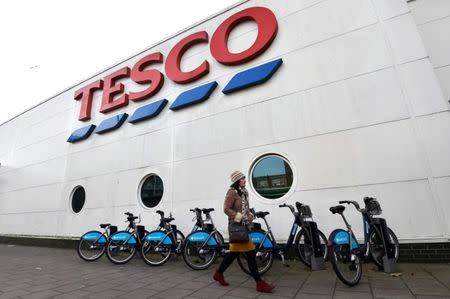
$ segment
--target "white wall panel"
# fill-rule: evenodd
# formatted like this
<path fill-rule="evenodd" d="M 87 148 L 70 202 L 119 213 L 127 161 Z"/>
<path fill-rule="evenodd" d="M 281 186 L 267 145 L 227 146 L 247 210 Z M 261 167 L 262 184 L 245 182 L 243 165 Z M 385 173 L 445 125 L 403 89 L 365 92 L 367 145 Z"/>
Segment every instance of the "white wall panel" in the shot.
<path fill-rule="evenodd" d="M 443 97 L 442 91 L 437 80 L 436 76 L 428 59 L 423 59 L 423 60 L 412 62 L 399 67 L 399 71 L 407 97 L 410 102 L 415 115 L 421 115 L 433 113 L 449 109 L 448 108 Z"/>
<path fill-rule="evenodd" d="M 57 223 L 58 216 L 61 212 L 45 212 L 25 213 L 17 215 L 18 214 L 9 214 L 0 216 L 0 224 L 2 228 L 2 234 L 24 235 L 27 236 L 55 236 L 58 228 Z"/>
<path fill-rule="evenodd" d="M 292 153 L 300 173 L 303 173 L 302 180 L 298 182 L 298 190 L 316 189 L 342 186 L 372 184 L 378 183 L 418 179 L 426 177 L 426 164 L 417 147 L 416 139 L 409 120 L 384 124 L 370 127 L 319 136 L 281 144 L 284 152 Z"/>
<path fill-rule="evenodd" d="M 450 114 L 448 111 L 442 113 L 430 115 L 428 116 L 419 118 L 418 123 L 423 144 L 424 144 L 427 151 L 427 155 L 433 176 L 437 177 L 450 175 Z"/>
<path fill-rule="evenodd" d="M 142 165 L 143 138 L 137 137 L 126 140 L 128 142 L 116 142 L 72 154 L 67 159 L 67 171 L 66 176 L 67 180 L 74 180 L 82 178 L 105 174 L 117 171 L 126 170 L 139 167 Z"/>
<path fill-rule="evenodd" d="M 444 95 L 444 99 L 446 100 L 447 104 L 448 105 L 450 98 L 450 65 L 448 66 L 439 68 L 434 70 L 436 75 L 438 79 Z"/>
<path fill-rule="evenodd" d="M 26 128 L 22 128 L 20 136 L 16 144 L 16 148 L 19 149 L 42 141 L 48 138 L 51 138 L 62 133 L 65 133 L 67 137 L 66 140 L 70 135 L 71 131 L 70 130 L 71 124 L 75 121 L 72 110 L 68 110 L 56 115 L 48 118 L 42 121 L 32 125 Z"/>
<path fill-rule="evenodd" d="M 401 64 L 423 58 L 427 56 L 427 54 L 413 18 L 409 13 L 386 21 L 386 29 L 390 45 L 392 49 L 395 61 L 397 64 Z"/>
<path fill-rule="evenodd" d="M 65 164 L 65 160 L 62 158 L 59 158 L 51 160 L 45 162 L 25 167 L 14 169 L 0 174 L 0 181 L 2 185 L 0 193 L 13 191 L 21 189 L 53 184 L 62 182 L 64 180 Z"/>
<path fill-rule="evenodd" d="M 172 135 L 173 129 L 167 129 L 158 131 L 142 136 L 143 140 L 142 161 L 142 166 L 153 165 L 157 164 L 166 163 L 172 161 L 173 150 L 173 146 Z"/>
<path fill-rule="evenodd" d="M 15 134 L 13 124 L 13 122 L 11 121 L 0 126 L 0 158 L 9 154 L 10 150 L 11 151 L 13 146 L 13 142 L 12 142 L 15 138 Z"/>
<path fill-rule="evenodd" d="M 58 210 L 59 202 L 62 188 L 62 184 L 54 184 L 52 185 L 47 185 L 39 187 L 22 189 L 23 190 L 14 191 L 0 194 L 0 214 L 17 214 L 35 212 L 52 212 Z"/>
<path fill-rule="evenodd" d="M 435 67 L 445 66 L 450 64 L 450 38 L 449 34 L 447 34 L 450 27 L 450 17 L 446 18 L 425 24 L 419 27 L 421 34 L 429 54 L 430 59 Z"/>
<path fill-rule="evenodd" d="M 446 0 L 416 0 L 409 3 L 408 4 L 416 21 L 419 25 L 435 20 L 446 17 L 450 15 L 450 2 Z"/>
<path fill-rule="evenodd" d="M 399 15 L 404 14 L 410 11 L 408 5 L 407 5 L 405 0 L 374 0 L 372 1 L 375 6 L 378 15 L 382 20 L 392 18 Z"/>
<path fill-rule="evenodd" d="M 15 150 L 13 159 L 11 159 L 11 163 L 16 167 L 22 167 L 30 165 L 44 162 L 58 157 L 66 156 L 70 146 L 66 141 L 68 137 L 66 133 L 61 133 L 61 134 L 45 139 L 36 142 L 30 145 Z"/>
<path fill-rule="evenodd" d="M 439 198 L 439 200 L 442 206 L 442 211 L 446 211 L 446 212 L 450 211 L 450 178 L 448 175 L 447 177 L 443 177 L 435 180 L 435 185 L 437 190 L 437 194 Z M 444 219 L 444 226 L 446 226 L 447 234 L 447 238 L 450 237 L 450 221 L 448 217 L 448 213 L 446 213 L 447 217 L 445 218 Z"/>
<path fill-rule="evenodd" d="M 331 0 L 327 1 L 323 1 L 318 4 L 287 17 L 282 22 L 280 31 L 287 26 L 293 26 L 297 30 L 283 30 L 289 35 L 290 39 L 298 40 L 297 47 L 304 47 L 323 40 L 337 36 L 344 33 L 376 23 L 377 19 L 374 13 L 370 0 Z"/>

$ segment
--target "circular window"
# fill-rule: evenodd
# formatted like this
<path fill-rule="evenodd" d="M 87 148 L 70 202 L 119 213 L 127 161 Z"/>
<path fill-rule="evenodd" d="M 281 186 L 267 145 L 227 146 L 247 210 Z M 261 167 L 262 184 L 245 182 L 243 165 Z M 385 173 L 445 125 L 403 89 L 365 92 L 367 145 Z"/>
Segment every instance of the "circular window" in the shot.
<path fill-rule="evenodd" d="M 251 180 L 254 190 L 261 196 L 267 199 L 278 199 L 288 193 L 293 183 L 293 173 L 289 162 L 283 157 L 276 155 L 267 155 L 262 157 L 255 162 L 251 171 Z"/>
<path fill-rule="evenodd" d="M 85 190 L 82 186 L 79 186 L 75 187 L 72 193 L 71 203 L 72 211 L 75 213 L 79 213 L 82 209 L 84 205 L 85 201 Z"/>
<path fill-rule="evenodd" d="M 144 206 L 148 208 L 152 208 L 158 205 L 162 198 L 164 189 L 163 187 L 163 183 L 162 179 L 158 176 L 153 174 L 145 178 L 142 184 L 140 192 L 142 202 Z"/>

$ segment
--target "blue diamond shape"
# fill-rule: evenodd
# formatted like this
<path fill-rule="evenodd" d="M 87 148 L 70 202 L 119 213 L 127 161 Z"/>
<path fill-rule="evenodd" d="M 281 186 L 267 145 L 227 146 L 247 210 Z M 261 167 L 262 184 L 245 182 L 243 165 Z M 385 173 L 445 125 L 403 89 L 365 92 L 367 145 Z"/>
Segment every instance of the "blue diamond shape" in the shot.
<path fill-rule="evenodd" d="M 217 86 L 217 82 L 216 81 L 208 83 L 192 89 L 184 92 L 179 95 L 174 102 L 170 107 L 171 110 L 178 110 L 184 108 L 188 106 L 202 102 L 208 99 L 211 94 Z"/>
<path fill-rule="evenodd" d="M 88 138 L 94 130 L 96 126 L 92 124 L 78 129 L 73 132 L 72 133 L 68 139 L 67 142 L 74 143 Z"/>
<path fill-rule="evenodd" d="M 163 99 L 158 101 L 141 107 L 135 110 L 135 111 L 128 121 L 130 123 L 135 123 L 152 118 L 158 115 L 163 109 L 168 102 L 166 99 Z"/>
<path fill-rule="evenodd" d="M 121 114 L 120 114 L 104 120 L 98 126 L 95 131 L 95 133 L 100 134 L 102 134 L 116 129 L 120 127 L 126 119 L 128 115 L 129 114 L 123 113 Z"/>
<path fill-rule="evenodd" d="M 282 58 L 275 60 L 256 67 L 251 68 L 238 73 L 232 78 L 222 91 L 225 95 L 233 92 L 263 83 L 269 80 L 282 64 Z"/>

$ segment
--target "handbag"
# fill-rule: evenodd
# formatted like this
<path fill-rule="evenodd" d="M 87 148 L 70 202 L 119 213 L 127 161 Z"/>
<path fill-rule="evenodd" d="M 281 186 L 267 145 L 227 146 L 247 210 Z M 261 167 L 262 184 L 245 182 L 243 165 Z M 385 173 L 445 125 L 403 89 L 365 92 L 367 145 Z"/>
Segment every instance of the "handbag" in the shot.
<path fill-rule="evenodd" d="M 230 221 L 228 226 L 229 234 L 229 242 L 232 243 L 244 243 L 249 241 L 249 230 L 247 226 L 233 221 Z"/>

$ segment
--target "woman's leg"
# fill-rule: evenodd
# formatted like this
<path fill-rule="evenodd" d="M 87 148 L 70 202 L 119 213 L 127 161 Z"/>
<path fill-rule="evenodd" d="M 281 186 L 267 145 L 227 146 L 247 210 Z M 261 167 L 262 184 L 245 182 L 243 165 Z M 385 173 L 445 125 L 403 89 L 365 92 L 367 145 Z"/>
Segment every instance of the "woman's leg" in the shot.
<path fill-rule="evenodd" d="M 273 285 L 269 284 L 262 280 L 259 274 L 259 273 L 256 262 L 256 250 L 251 250 L 253 251 L 246 252 L 247 262 L 249 266 L 249 269 L 253 277 L 256 282 L 256 289 L 259 293 L 260 292 L 270 293 L 274 287 Z"/>
<path fill-rule="evenodd" d="M 256 282 L 261 281 L 261 278 L 257 267 L 256 260 L 256 250 L 251 250 L 253 251 L 246 252 L 247 264 L 248 262 L 250 273 L 251 271 L 252 276 L 255 280 Z"/>
<path fill-rule="evenodd" d="M 234 259 L 238 256 L 239 252 L 228 252 L 223 259 L 221 263 L 217 272 L 222 273 L 233 263 Z"/>

